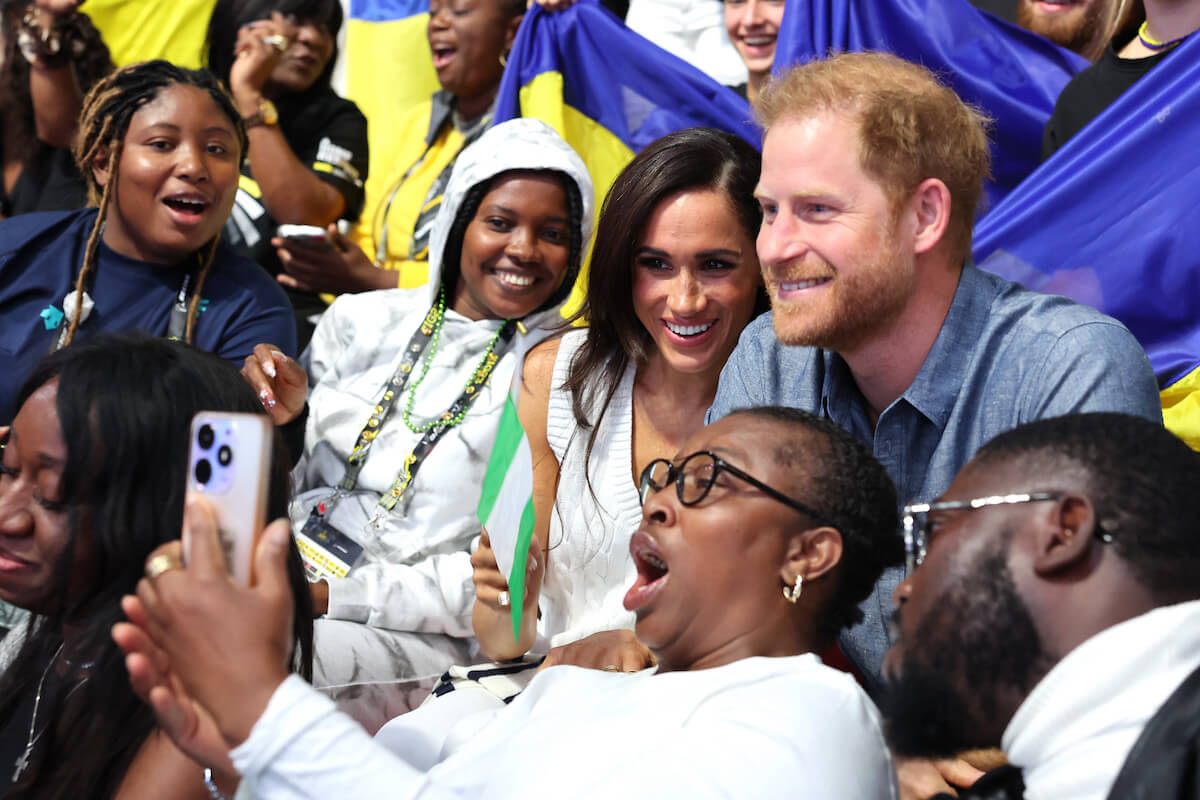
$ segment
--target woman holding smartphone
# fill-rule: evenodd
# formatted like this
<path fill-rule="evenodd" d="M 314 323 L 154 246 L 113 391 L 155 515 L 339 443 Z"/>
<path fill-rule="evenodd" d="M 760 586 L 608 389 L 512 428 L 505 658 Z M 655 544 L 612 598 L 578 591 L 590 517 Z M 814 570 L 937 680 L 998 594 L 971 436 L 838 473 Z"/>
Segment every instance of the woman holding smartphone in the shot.
<path fill-rule="evenodd" d="M 278 225 L 326 226 L 340 219 L 356 221 L 362 208 L 364 183 L 368 176 L 367 120 L 352 101 L 339 97 L 329 84 L 337 54 L 336 40 L 344 18 L 339 0 L 220 0 L 214 7 L 208 30 L 207 64 L 226 83 L 247 126 L 250 153 L 243 163 L 238 198 L 224 232 L 229 242 L 283 282 L 296 313 L 301 350 L 312 335 L 314 320 L 327 306 L 314 292 L 298 290 L 283 268 L 272 244 Z"/>
<path fill-rule="evenodd" d="M 295 434 L 302 456 L 295 470 L 297 495 L 291 509 L 293 528 L 312 569 L 317 626 L 316 682 L 350 704 L 367 727 L 375 727 L 418 702 L 450 663 L 465 663 L 472 646 L 470 550 L 481 529 L 476 513 L 487 463 L 514 377 L 526 351 L 562 322 L 559 310 L 574 283 L 590 231 L 592 186 L 583 162 L 553 130 L 538 120 L 516 119 L 492 128 L 460 155 L 431 234 L 431 267 L 439 277 L 423 288 L 342 295 L 322 318 L 306 356 L 306 373 L 267 344 L 259 346 L 242 371 L 274 418 Z"/>
<path fill-rule="evenodd" d="M 188 471 L 189 424 L 198 410 L 262 413 L 254 397 L 227 362 L 184 345 L 143 335 L 103 334 L 43 358 L 15 397 L 19 410 L 12 425 L 0 429 L 0 598 L 29 612 L 28 621 L 10 631 L 4 641 L 5 658 L 0 679 L 0 795 L 11 798 L 155 798 L 204 800 L 209 797 L 201 770 L 156 729 L 153 713 L 130 691 L 122 654 L 112 643 L 108 630 L 121 617 L 120 598 L 137 586 L 145 559 L 156 546 L 178 537 Z M 297 552 L 289 560 L 295 619 L 287 645 L 292 668 L 306 679 L 311 675 L 311 618 L 305 614 L 310 605 Z M 278 516 L 286 507 L 288 486 L 284 460 L 270 477 L 268 513 Z M 229 790 L 237 780 L 227 767 L 216 779 Z"/>

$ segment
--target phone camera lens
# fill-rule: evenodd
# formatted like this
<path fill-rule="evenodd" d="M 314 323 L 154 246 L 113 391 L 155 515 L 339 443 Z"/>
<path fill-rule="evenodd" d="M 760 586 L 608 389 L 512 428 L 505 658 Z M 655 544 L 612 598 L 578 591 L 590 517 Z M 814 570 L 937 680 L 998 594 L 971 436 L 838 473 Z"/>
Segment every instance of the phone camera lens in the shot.
<path fill-rule="evenodd" d="M 224 467 L 229 465 L 232 460 L 232 449 L 227 445 L 222 445 L 218 451 L 217 459 L 219 464 Z"/>
<path fill-rule="evenodd" d="M 200 427 L 197 437 L 197 441 L 202 449 L 209 449 L 213 445 L 215 437 L 213 429 L 210 425 L 206 424 Z"/>
<path fill-rule="evenodd" d="M 212 470 L 210 462 L 206 459 L 201 459 L 195 463 L 194 471 L 195 479 L 200 484 L 207 484 L 212 476 Z"/>

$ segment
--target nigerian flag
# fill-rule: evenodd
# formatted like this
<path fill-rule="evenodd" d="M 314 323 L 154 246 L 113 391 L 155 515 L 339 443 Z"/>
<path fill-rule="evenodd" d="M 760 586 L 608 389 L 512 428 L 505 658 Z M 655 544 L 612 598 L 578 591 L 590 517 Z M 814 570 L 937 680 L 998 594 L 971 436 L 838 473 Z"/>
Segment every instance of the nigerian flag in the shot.
<path fill-rule="evenodd" d="M 532 458 L 528 440 L 518 417 L 514 399 L 510 393 L 504 408 L 497 436 L 486 472 L 477 516 L 487 532 L 501 572 L 508 577 L 514 640 L 519 638 L 525 592 L 526 564 L 534 527 Z"/>

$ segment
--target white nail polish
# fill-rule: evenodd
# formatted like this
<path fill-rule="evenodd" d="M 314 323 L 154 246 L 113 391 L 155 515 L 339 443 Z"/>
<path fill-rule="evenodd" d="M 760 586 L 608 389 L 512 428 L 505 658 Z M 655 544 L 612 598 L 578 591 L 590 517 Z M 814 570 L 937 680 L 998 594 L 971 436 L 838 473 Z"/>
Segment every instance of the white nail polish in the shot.
<path fill-rule="evenodd" d="M 273 362 L 266 362 L 261 364 L 263 370 L 270 378 L 274 379 L 276 376 L 276 369 Z"/>

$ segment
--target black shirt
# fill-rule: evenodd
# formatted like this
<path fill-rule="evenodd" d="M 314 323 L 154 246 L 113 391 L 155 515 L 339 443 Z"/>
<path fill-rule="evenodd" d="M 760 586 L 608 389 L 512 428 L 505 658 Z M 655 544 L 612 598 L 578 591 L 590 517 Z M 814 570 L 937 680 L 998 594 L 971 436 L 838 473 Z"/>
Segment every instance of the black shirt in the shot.
<path fill-rule="evenodd" d="M 343 219 L 356 220 L 361 213 L 363 201 L 363 186 L 368 174 L 368 154 L 367 121 L 354 103 L 339 96 L 329 87 L 317 86 L 303 92 L 281 98 L 275 102 L 279 117 L 279 128 L 292 152 L 321 179 L 338 190 L 345 200 Z M 270 243 L 278 224 L 270 215 L 262 201 L 262 194 L 251 172 L 251 163 L 249 159 L 244 164 L 234 209 L 224 229 L 224 237 L 239 251 L 257 262 L 273 276 L 282 271 L 282 265 Z M 286 290 L 300 317 L 323 310 L 324 304 L 316 295 Z"/>
<path fill-rule="evenodd" d="M 1143 58 L 1125 59 L 1119 57 L 1111 42 L 1099 60 L 1081 72 L 1066 85 L 1056 102 L 1054 110 L 1044 130 L 1042 149 L 1043 161 L 1048 158 L 1117 99 L 1172 51 L 1168 51 Z"/>

